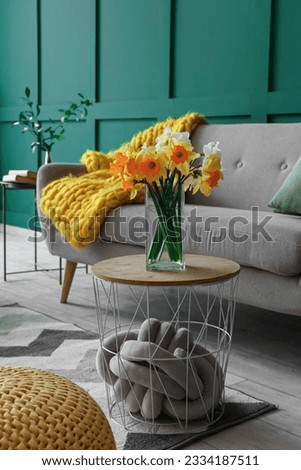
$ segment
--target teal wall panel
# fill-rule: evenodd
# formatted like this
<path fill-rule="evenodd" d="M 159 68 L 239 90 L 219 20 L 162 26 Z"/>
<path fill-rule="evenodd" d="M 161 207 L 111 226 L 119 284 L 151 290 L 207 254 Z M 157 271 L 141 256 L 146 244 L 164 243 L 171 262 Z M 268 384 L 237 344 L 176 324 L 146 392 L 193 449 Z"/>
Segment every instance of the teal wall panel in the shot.
<path fill-rule="evenodd" d="M 37 17 L 36 0 L 1 0 L 0 5 L 0 107 L 4 106 L 19 105 L 19 98 L 24 89 L 24 83 L 29 84 L 35 91 L 37 88 L 37 76 L 36 72 L 37 62 Z"/>
<path fill-rule="evenodd" d="M 7 173 L 12 168 L 18 169 L 29 168 L 36 170 L 37 168 L 37 161 L 30 151 L 30 143 L 31 141 L 28 135 L 23 135 L 19 132 L 12 134 L 11 123 L 2 123 L 0 126 L 0 150 L 1 154 L 0 167 L 1 175 Z M 34 210 L 34 195 L 32 190 L 13 191 L 15 190 L 7 192 L 7 201 L 6 205 L 7 209 L 7 223 L 25 227 L 27 226 L 27 222 L 32 215 Z"/>
<path fill-rule="evenodd" d="M 1 175 L 6 173 L 13 168 L 17 169 L 28 168 L 35 170 L 37 169 L 37 159 L 35 155 L 33 155 L 30 149 L 31 137 L 27 134 L 22 135 L 20 131 L 12 129 L 11 123 L 0 123 L 0 150 L 1 154 L 0 165 Z"/>
<path fill-rule="evenodd" d="M 256 10 L 254 6 L 254 0 L 227 0 L 221 9 L 221 0 L 175 0 L 174 27 L 174 53 L 173 88 L 172 93 L 174 97 L 219 95 L 237 93 L 249 93 L 252 81 L 252 69 L 256 68 L 255 58 L 252 53 L 253 49 L 253 43 L 257 38 L 253 33 L 256 28 Z"/>
<path fill-rule="evenodd" d="M 166 41 L 165 1 L 160 0 L 100 0 L 99 5 L 99 70 L 99 89 L 98 94 L 100 101 L 105 101 L 147 99 L 154 99 L 162 96 L 162 92 L 165 88 L 165 80 L 166 58 L 165 51 L 167 46 Z"/>
<path fill-rule="evenodd" d="M 79 91 L 94 98 L 95 69 L 94 64 L 95 52 L 94 48 L 95 36 L 95 17 L 94 0 L 41 0 L 40 9 L 40 46 L 39 50 L 40 58 L 40 81 L 41 103 L 46 104 L 61 103 L 67 100 L 74 100 Z"/>
<path fill-rule="evenodd" d="M 6 221 L 8 225 L 13 225 L 28 228 L 33 228 L 32 221 L 34 216 L 35 204 L 35 196 L 34 189 L 28 189 L 8 190 L 6 193 Z"/>
<path fill-rule="evenodd" d="M 245 116 L 239 115 L 241 116 L 220 116 L 209 118 L 207 119 L 209 123 L 214 124 L 228 124 L 243 123 L 247 123 L 251 122 L 251 120 L 250 116 Z"/>
<path fill-rule="evenodd" d="M 294 122 L 301 122 L 301 113 L 297 114 L 293 114 L 279 115 L 274 115 L 269 118 L 269 122 L 275 123 Z M 300 151 L 300 156 L 301 154 L 301 149 Z"/>
<path fill-rule="evenodd" d="M 301 120 L 301 0 L 0 0 L 0 171 L 3 175 L 11 168 L 36 168 L 38 158 L 30 152 L 30 136 L 21 134 L 20 128 L 11 128 L 22 107 L 20 99 L 26 86 L 31 86 L 33 98 L 41 104 L 41 117 L 45 125 L 58 119 L 58 109 L 75 100 L 78 91 L 82 92 L 95 101 L 94 107 L 90 110 L 87 122 L 72 122 L 66 126 L 65 139 L 53 146 L 53 160 L 59 162 L 79 162 L 81 156 L 87 148 L 95 148 L 104 152 L 117 147 L 137 132 L 171 115 L 176 116 L 193 110 L 205 114 L 209 123 L 260 122 L 289 122 Z M 30 195 L 11 195 L 9 206 L 9 222 L 23 226 L 32 213 Z"/>
<path fill-rule="evenodd" d="M 94 145 L 94 125 L 92 121 L 93 120 L 85 122 L 83 121 L 77 122 L 73 122 L 66 124 L 65 139 L 53 147 L 52 157 L 55 162 L 66 162 L 75 163 L 79 162 L 82 155 L 87 149 L 95 148 Z"/>
<path fill-rule="evenodd" d="M 99 142 L 101 150 L 105 152 L 118 147 L 125 142 L 131 139 L 131 137 L 140 131 L 145 129 L 149 127 L 155 123 L 157 119 L 133 119 L 121 120 L 115 119 L 113 120 L 101 120 L 98 124 Z"/>
<path fill-rule="evenodd" d="M 301 73 L 301 2 L 297 0 L 274 0 L 273 5 L 273 19 L 272 36 L 271 59 L 270 91 L 300 91 Z"/>

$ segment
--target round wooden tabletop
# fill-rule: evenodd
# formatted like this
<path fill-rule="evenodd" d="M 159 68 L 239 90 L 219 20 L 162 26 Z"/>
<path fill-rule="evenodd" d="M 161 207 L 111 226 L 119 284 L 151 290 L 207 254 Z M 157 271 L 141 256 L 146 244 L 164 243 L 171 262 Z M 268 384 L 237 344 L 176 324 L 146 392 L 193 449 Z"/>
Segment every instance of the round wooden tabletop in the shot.
<path fill-rule="evenodd" d="M 191 254 L 186 254 L 185 259 L 186 269 L 182 271 L 147 271 L 145 265 L 145 254 L 139 255 L 132 255 L 112 258 L 101 261 L 95 264 L 92 268 L 92 273 L 95 278 L 116 283 L 135 285 L 165 286 L 193 285 L 214 283 L 225 281 L 238 275 L 240 269 L 240 265 L 228 259 L 215 257 Z"/>

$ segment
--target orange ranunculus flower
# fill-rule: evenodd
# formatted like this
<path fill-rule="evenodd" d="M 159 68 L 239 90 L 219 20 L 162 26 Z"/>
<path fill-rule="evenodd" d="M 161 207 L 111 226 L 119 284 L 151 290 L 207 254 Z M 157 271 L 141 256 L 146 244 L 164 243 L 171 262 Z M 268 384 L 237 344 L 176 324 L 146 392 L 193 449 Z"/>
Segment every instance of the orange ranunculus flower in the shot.
<path fill-rule="evenodd" d="M 184 163 L 188 160 L 188 152 L 185 147 L 180 145 L 176 145 L 173 149 L 171 155 L 171 159 L 176 165 Z"/>

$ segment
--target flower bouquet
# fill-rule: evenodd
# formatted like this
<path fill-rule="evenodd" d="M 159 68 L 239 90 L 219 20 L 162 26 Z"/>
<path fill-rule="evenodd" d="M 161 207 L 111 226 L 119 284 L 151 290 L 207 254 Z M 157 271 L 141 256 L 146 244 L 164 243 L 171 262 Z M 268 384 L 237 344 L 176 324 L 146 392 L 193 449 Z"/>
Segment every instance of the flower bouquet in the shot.
<path fill-rule="evenodd" d="M 146 186 L 146 218 L 149 223 L 148 230 L 149 234 L 146 246 L 146 270 L 183 270 L 185 266 L 183 254 L 183 210 L 184 192 L 191 189 L 194 195 L 199 190 L 206 196 L 210 195 L 213 189 L 223 177 L 221 161 L 221 152 L 218 147 L 218 142 L 205 145 L 201 154 L 195 151 L 190 140 L 190 136 L 188 132 L 173 133 L 169 127 L 162 134 L 156 138 L 156 145 L 148 147 L 144 144 L 136 156 L 131 149 L 130 145 L 124 147 L 124 151 L 117 154 L 115 161 L 110 164 L 111 173 L 116 176 L 120 175 L 123 188 L 131 192 L 131 198 L 135 197 L 142 184 Z M 151 220 L 148 220 L 150 214 L 152 214 Z"/>

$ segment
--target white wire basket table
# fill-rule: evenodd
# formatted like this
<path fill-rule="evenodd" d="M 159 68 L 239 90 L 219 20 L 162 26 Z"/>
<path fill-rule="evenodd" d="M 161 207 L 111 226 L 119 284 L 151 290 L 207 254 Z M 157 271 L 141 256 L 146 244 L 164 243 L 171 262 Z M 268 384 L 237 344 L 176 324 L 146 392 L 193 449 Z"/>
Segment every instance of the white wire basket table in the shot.
<path fill-rule="evenodd" d="M 98 372 L 105 384 L 109 414 L 112 419 L 129 431 L 152 433 L 175 433 L 198 432 L 207 428 L 222 416 L 224 409 L 224 388 L 233 330 L 236 293 L 240 268 L 238 264 L 227 259 L 197 255 L 185 255 L 186 270 L 174 272 L 145 271 L 145 255 L 132 255 L 104 260 L 94 265 L 92 271 L 100 341 L 96 362 Z"/>

